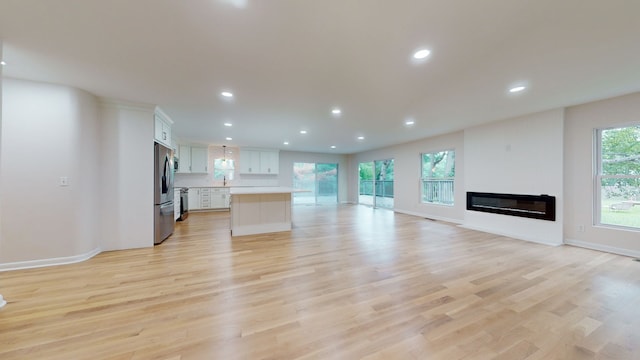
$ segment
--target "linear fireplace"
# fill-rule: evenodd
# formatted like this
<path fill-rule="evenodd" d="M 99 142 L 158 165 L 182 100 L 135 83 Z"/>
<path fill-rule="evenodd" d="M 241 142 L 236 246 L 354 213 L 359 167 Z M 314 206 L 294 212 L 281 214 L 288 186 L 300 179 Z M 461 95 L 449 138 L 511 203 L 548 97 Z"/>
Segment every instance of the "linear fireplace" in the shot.
<path fill-rule="evenodd" d="M 467 192 L 467 210 L 494 213 L 515 216 L 555 221 L 555 197 L 544 194 L 542 195 L 532 195 L 510 194 Z"/>

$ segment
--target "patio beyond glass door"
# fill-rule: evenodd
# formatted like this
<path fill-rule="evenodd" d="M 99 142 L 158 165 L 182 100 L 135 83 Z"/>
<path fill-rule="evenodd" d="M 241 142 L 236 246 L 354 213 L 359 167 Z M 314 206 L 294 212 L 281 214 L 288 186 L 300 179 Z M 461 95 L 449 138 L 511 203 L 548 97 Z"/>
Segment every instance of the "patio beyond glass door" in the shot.
<path fill-rule="evenodd" d="M 394 159 L 389 159 L 387 160 L 379 160 L 374 162 L 375 166 L 375 180 L 374 187 L 375 191 L 374 202 L 374 207 L 388 208 L 391 209 L 394 207 Z"/>
<path fill-rule="evenodd" d="M 359 163 L 359 203 L 376 207 L 393 209 L 394 205 L 394 159 L 388 159 L 386 160 L 378 160 L 371 162 L 365 162 Z"/>
<path fill-rule="evenodd" d="M 338 200 L 338 164 L 324 163 L 294 163 L 293 168 L 293 185 L 294 189 L 306 190 L 303 192 L 297 192 L 293 194 L 293 204 L 335 204 Z"/>

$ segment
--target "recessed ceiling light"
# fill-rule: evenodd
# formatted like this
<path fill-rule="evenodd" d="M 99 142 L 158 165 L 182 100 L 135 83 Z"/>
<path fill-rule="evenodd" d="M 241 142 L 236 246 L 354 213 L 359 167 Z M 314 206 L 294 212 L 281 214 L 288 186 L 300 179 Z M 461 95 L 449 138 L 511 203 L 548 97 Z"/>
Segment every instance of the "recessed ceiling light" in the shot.
<path fill-rule="evenodd" d="M 223 91 L 222 93 L 221 91 L 221 95 L 224 97 L 229 98 L 233 97 L 233 93 L 227 91 Z"/>
<path fill-rule="evenodd" d="M 424 49 L 420 49 L 413 54 L 413 58 L 419 60 L 421 60 L 427 58 L 430 54 L 430 50 Z"/>
<path fill-rule="evenodd" d="M 524 86 L 517 86 L 510 89 L 509 90 L 510 93 L 515 93 L 520 92 L 526 89 L 526 87 Z"/>
<path fill-rule="evenodd" d="M 336 149 L 336 147 L 337 146 L 333 145 L 329 147 L 332 149 Z"/>
<path fill-rule="evenodd" d="M 4 61 L 0 61 L 0 65 L 5 66 L 7 63 Z"/>
<path fill-rule="evenodd" d="M 288 141 L 284 141 L 283 144 L 285 145 L 289 145 L 289 142 Z"/>
<path fill-rule="evenodd" d="M 224 126 L 228 127 L 232 127 L 234 125 L 232 123 L 226 122 L 225 121 Z"/>
<path fill-rule="evenodd" d="M 358 136 L 357 139 L 360 140 L 364 140 L 364 136 Z"/>
<path fill-rule="evenodd" d="M 305 130 L 300 130 L 300 134 L 307 134 L 307 131 Z"/>
<path fill-rule="evenodd" d="M 405 121 L 405 125 L 410 126 L 414 125 L 415 123 L 416 122 L 412 119 L 408 119 Z"/>
<path fill-rule="evenodd" d="M 332 109 L 332 114 L 335 115 L 340 115 L 341 113 L 341 109 L 337 108 L 333 108 L 335 109 Z"/>
<path fill-rule="evenodd" d="M 229 141 L 234 140 L 230 137 L 226 137 L 226 140 Z"/>

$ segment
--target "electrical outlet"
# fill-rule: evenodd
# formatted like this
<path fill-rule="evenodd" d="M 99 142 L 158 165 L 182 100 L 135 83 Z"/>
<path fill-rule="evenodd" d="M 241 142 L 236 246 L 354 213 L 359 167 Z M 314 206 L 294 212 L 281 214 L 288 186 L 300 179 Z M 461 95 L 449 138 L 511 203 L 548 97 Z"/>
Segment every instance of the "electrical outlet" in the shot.
<path fill-rule="evenodd" d="M 581 233 L 585 231 L 584 225 L 578 225 L 577 230 L 577 231 Z"/>
<path fill-rule="evenodd" d="M 64 176 L 65 177 L 60 177 L 59 185 L 62 186 L 67 186 L 69 185 L 68 181 L 68 177 Z"/>

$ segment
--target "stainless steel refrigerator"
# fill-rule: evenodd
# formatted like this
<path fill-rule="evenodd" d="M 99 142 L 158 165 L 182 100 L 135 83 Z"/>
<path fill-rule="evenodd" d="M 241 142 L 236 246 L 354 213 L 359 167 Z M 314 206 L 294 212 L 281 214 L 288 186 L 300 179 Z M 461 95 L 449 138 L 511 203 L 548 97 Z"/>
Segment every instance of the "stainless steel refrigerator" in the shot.
<path fill-rule="evenodd" d="M 154 244 L 159 244 L 172 234 L 174 230 L 174 194 L 173 187 L 174 177 L 173 150 L 170 149 L 160 144 L 155 143 L 155 156 L 154 189 L 155 194 L 154 205 Z"/>

